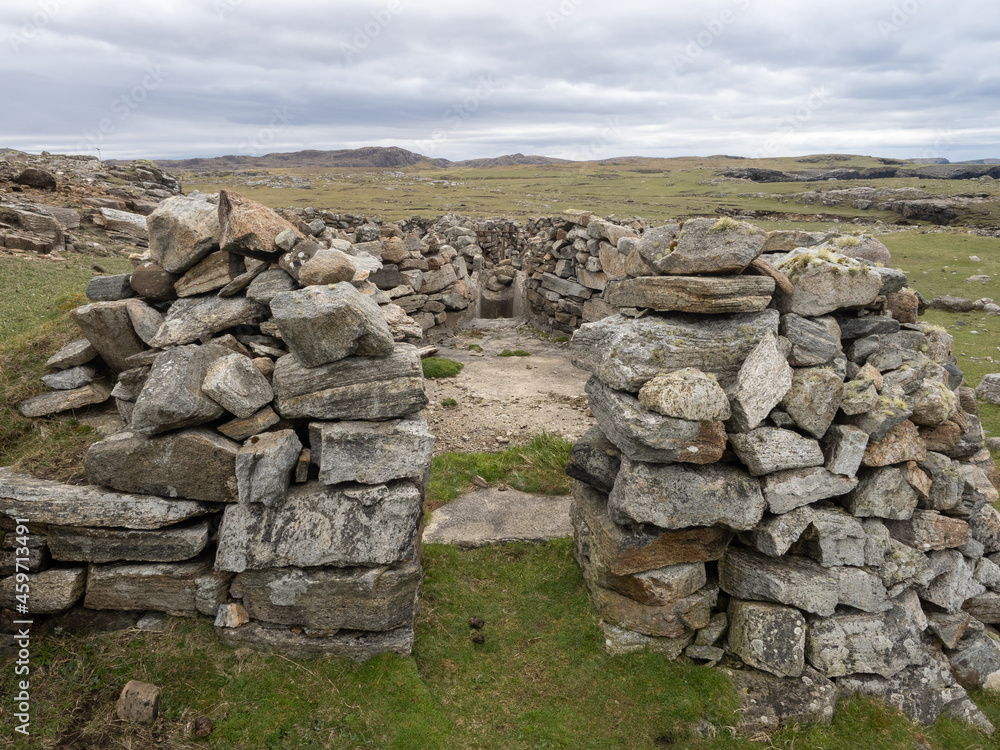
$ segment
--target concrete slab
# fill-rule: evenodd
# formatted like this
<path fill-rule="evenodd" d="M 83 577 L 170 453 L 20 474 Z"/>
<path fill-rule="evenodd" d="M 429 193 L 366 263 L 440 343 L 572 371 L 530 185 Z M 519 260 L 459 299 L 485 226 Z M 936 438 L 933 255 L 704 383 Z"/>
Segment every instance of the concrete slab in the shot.
<path fill-rule="evenodd" d="M 492 487 L 474 491 L 434 511 L 423 535 L 423 542 L 451 544 L 466 548 L 516 541 L 542 542 L 549 539 L 573 536 L 569 516 L 570 496 L 550 496 L 530 494 L 511 489 L 502 491 Z"/>

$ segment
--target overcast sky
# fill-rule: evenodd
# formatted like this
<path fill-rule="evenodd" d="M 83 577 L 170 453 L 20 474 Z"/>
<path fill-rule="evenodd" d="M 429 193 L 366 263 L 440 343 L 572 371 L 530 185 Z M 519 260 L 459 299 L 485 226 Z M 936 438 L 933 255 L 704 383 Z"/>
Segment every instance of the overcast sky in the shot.
<path fill-rule="evenodd" d="M 455 160 L 519 152 L 575 159 L 726 154 L 772 156 L 833 152 L 959 160 L 1000 156 L 1000 10 L 994 0 L 719 0 L 704 2 L 617 0 L 507 0 L 501 3 L 442 0 L 319 1 L 224 0 L 1 0 L 0 22 L 0 145 L 28 151 L 99 153 L 105 158 L 173 158 L 397 145 L 423 154 Z"/>

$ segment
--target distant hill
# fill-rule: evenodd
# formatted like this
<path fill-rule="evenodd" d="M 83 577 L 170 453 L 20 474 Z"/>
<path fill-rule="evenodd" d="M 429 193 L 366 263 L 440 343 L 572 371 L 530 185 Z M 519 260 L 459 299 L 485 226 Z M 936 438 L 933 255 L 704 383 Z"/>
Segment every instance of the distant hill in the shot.
<path fill-rule="evenodd" d="M 397 147 L 367 147 L 363 148 L 327 151 L 309 150 L 287 153 L 273 153 L 262 156 L 236 155 L 178 160 L 154 160 L 162 168 L 177 171 L 229 171 L 284 168 L 402 168 L 422 163 L 438 167 L 484 168 L 539 164 L 559 163 L 567 161 L 550 157 L 516 154 L 497 157 L 457 161 L 435 159 Z"/>

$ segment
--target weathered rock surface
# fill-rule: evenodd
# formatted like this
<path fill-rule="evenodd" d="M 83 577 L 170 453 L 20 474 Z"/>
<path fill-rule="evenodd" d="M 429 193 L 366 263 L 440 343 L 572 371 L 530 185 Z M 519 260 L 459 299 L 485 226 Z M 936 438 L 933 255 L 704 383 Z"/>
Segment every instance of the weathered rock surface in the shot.
<path fill-rule="evenodd" d="M 877 674 L 887 678 L 893 676 L 908 666 L 922 662 L 923 651 L 920 631 L 903 609 L 897 606 L 883 613 L 864 613 L 829 616 L 825 619 L 815 619 L 809 623 L 806 641 L 806 657 L 811 665 L 829 678 L 855 674 Z"/>
<path fill-rule="evenodd" d="M 156 529 L 213 512 L 218 506 L 206 503 L 113 492 L 100 487 L 69 485 L 0 469 L 0 514 L 13 518 L 28 516 L 32 523 L 80 527 L 111 527 L 131 529 Z"/>
<path fill-rule="evenodd" d="M 729 629 L 728 636 L 730 649 L 748 665 L 782 677 L 798 677 L 804 669 L 804 661 L 806 626 L 805 618 L 797 609 L 773 604 L 732 599 L 728 608 Z"/>
<path fill-rule="evenodd" d="M 211 534 L 208 520 L 198 520 L 192 522 L 151 530 L 142 530 L 54 526 L 50 526 L 47 534 L 48 546 L 54 559 L 62 561 L 78 561 L 92 563 L 106 563 L 127 560 L 137 562 L 179 562 L 197 557 L 207 546 Z"/>
<path fill-rule="evenodd" d="M 73 606 L 83 597 L 87 573 L 86 568 L 76 567 L 72 568 L 55 568 L 36 573 L 28 573 L 28 582 L 30 597 L 28 601 L 29 615 L 55 614 L 67 610 Z M 10 576 L 0 581 L 0 605 L 8 609 L 14 609 L 17 577 Z"/>
<path fill-rule="evenodd" d="M 722 422 L 697 422 L 671 418 L 645 409 L 634 395 L 610 388 L 593 375 L 586 384 L 590 407 L 602 431 L 623 453 L 634 461 L 645 461 L 661 463 L 676 462 L 705 464 L 717 462 L 725 450 L 726 434 Z"/>
<path fill-rule="evenodd" d="M 292 355 L 281 357 L 276 364 L 272 382 L 277 412 L 285 418 L 340 419 L 377 419 L 402 417 L 420 410 L 427 404 L 420 361 L 415 346 L 397 343 L 393 355 L 383 359 L 352 357 L 314 368 L 306 368 Z"/>
<path fill-rule="evenodd" d="M 68 343 L 46 361 L 46 365 L 54 369 L 66 369 L 86 364 L 99 354 L 87 338 L 81 338 Z"/>
<path fill-rule="evenodd" d="M 299 458 L 303 446 L 293 430 L 286 429 L 254 436 L 248 439 L 236 454 L 235 469 L 239 503 L 260 503 L 266 506 L 273 506 L 282 502 L 291 480 L 293 470 Z"/>
<path fill-rule="evenodd" d="M 413 626 L 405 626 L 389 631 L 361 631 L 345 630 L 332 635 L 320 635 L 303 632 L 299 627 L 255 622 L 251 622 L 236 628 L 219 627 L 215 630 L 221 641 L 231 647 L 247 647 L 281 654 L 291 659 L 308 659 L 320 657 L 335 656 L 347 658 L 357 662 L 364 662 L 383 653 L 393 652 L 407 657 L 411 652 L 414 640 Z"/>
<path fill-rule="evenodd" d="M 765 506 L 758 481 L 736 466 L 710 464 L 697 468 L 684 464 L 654 464 L 635 462 L 623 456 L 621 469 L 609 498 L 608 508 L 611 518 L 619 523 L 648 523 L 664 529 L 678 529 L 719 524 L 732 529 L 749 529 L 761 519 Z"/>
<path fill-rule="evenodd" d="M 84 365 L 58 371 L 41 377 L 41 381 L 47 386 L 55 390 L 72 390 L 86 385 L 94 380 L 95 372 L 94 368 Z"/>
<path fill-rule="evenodd" d="M 207 368 L 202 385 L 202 392 L 232 414 L 241 419 L 248 418 L 272 401 L 273 395 L 271 385 L 249 357 L 234 353 L 216 360 Z"/>
<path fill-rule="evenodd" d="M 25 400 L 18 403 L 18 409 L 25 417 L 35 418 L 102 403 L 110 397 L 112 391 L 105 383 L 96 382 L 70 390 L 59 390 L 46 393 Z"/>
<path fill-rule="evenodd" d="M 616 315 L 580 327 L 573 337 L 571 356 L 574 364 L 598 376 L 604 383 L 618 390 L 638 392 L 645 383 L 658 375 L 693 366 L 706 373 L 715 375 L 723 388 L 733 383 L 742 364 L 765 336 L 777 332 L 779 315 L 776 310 L 715 318 L 681 314 L 668 314 L 631 319 Z"/>
<path fill-rule="evenodd" d="M 738 727 L 741 732 L 752 734 L 760 732 L 770 732 L 786 724 L 831 724 L 838 694 L 838 688 L 833 682 L 807 665 L 797 679 L 778 676 L 755 670 L 722 670 L 732 679 L 740 700 L 740 721 Z"/>
<path fill-rule="evenodd" d="M 415 554 L 417 520 L 421 509 L 421 493 L 413 484 L 403 481 L 378 486 L 356 485 L 332 487 L 312 482 L 291 486 L 282 504 L 271 507 L 258 504 L 228 505 L 220 530 L 216 569 L 235 572 L 277 567 L 352 566 L 373 566 L 388 565 L 412 559 Z"/>
<path fill-rule="evenodd" d="M 780 402 L 792 385 L 793 373 L 778 345 L 776 336 L 766 335 L 748 356 L 740 367 L 735 384 L 729 392 L 733 413 L 732 424 L 740 431 L 752 430 L 757 427 L 774 407 Z"/>
<path fill-rule="evenodd" d="M 714 378 L 694 368 L 685 368 L 668 374 L 660 375 L 647 382 L 640 390 L 638 398 L 642 406 L 649 410 L 665 416 L 688 421 L 715 421 L 728 419 L 731 414 L 731 408 L 725 392 Z"/>
<path fill-rule="evenodd" d="M 813 251 L 803 250 L 780 263 L 777 269 L 786 274 L 796 289 L 792 296 L 776 292 L 776 299 L 782 312 L 808 317 L 821 316 L 839 309 L 864 307 L 873 303 L 880 292 L 882 284 L 881 277 L 866 264 L 831 251 Z"/>
<path fill-rule="evenodd" d="M 787 469 L 806 468 L 821 465 L 826 461 L 818 442 L 804 437 L 792 431 L 769 427 L 759 427 L 749 432 L 737 433 L 729 436 L 730 443 L 739 458 L 747 466 L 752 476 L 759 476 Z"/>
<path fill-rule="evenodd" d="M 131 421 L 131 429 L 148 436 L 172 430 L 196 426 L 213 420 L 223 415 L 224 409 L 203 391 L 202 384 L 210 368 L 220 360 L 230 355 L 227 349 L 210 344 L 205 346 L 193 345 L 176 347 L 157 355 L 143 387 L 136 400 Z"/>
<path fill-rule="evenodd" d="M 269 259 L 276 257 L 282 250 L 274 241 L 283 230 L 290 229 L 298 237 L 302 236 L 293 225 L 262 204 L 228 190 L 222 190 L 219 195 L 218 208 L 218 219 L 221 230 L 219 244 L 222 250 L 258 258 Z"/>
<path fill-rule="evenodd" d="M 756 312 L 764 310 L 770 301 L 774 288 L 774 280 L 767 277 L 753 276 L 719 277 L 668 276 L 648 276 L 628 279 L 614 285 L 606 295 L 606 301 L 613 306 L 631 308 L 645 308 L 654 310 L 714 314 Z"/>
<path fill-rule="evenodd" d="M 794 469 L 776 472 L 760 477 L 761 488 L 770 512 L 776 514 L 786 513 L 796 508 L 822 500 L 847 494 L 858 484 L 855 478 L 833 473 L 821 467 Z"/>
<path fill-rule="evenodd" d="M 403 419 L 380 422 L 369 422 L 345 420 L 335 423 L 318 422 L 310 424 L 309 433 L 312 461 L 319 466 L 319 481 L 330 485 L 345 482 L 356 482 L 364 484 L 379 484 L 401 478 L 421 478 L 430 461 L 435 441 L 421 412 Z"/>
<path fill-rule="evenodd" d="M 218 606 L 225 600 L 229 577 L 212 572 L 211 562 L 206 560 L 180 563 L 124 564 L 93 565 L 89 568 L 84 606 L 91 609 L 126 610 L 149 610 L 181 615 L 206 614 L 215 616 Z"/>
<path fill-rule="evenodd" d="M 154 212 L 147 217 L 150 259 L 169 273 L 182 274 L 219 247 L 220 233 L 217 204 L 210 201 L 210 196 L 198 193 L 186 196 L 178 195 L 164 200 Z"/>
<path fill-rule="evenodd" d="M 126 359 L 147 349 L 146 345 L 136 333 L 132 325 L 128 310 L 128 299 L 108 302 L 95 302 L 72 310 L 70 316 L 77 324 L 87 339 L 112 371 L 119 372 L 129 369 Z"/>
<path fill-rule="evenodd" d="M 601 431 L 595 424 L 582 437 L 575 442 L 567 463 L 566 470 L 567 475 L 591 486 L 607 494 L 612 490 L 620 465 L 621 452 Z"/>
<path fill-rule="evenodd" d="M 859 483 L 855 490 L 847 497 L 847 510 L 856 517 L 869 517 L 873 516 L 887 519 L 904 520 L 910 518 L 917 504 L 917 495 L 907 480 L 907 473 L 896 465 L 883 468 L 864 469 L 859 472 Z"/>
<path fill-rule="evenodd" d="M 647 230 L 643 235 L 636 248 L 639 254 L 660 273 L 676 275 L 704 273 L 739 273 L 762 252 L 766 235 L 758 228 L 746 223 L 725 219 L 696 218 L 688 221 Z"/>
<path fill-rule="evenodd" d="M 781 400 L 781 406 L 800 429 L 818 439 L 823 437 L 831 425 L 843 399 L 844 387 L 842 378 L 829 369 L 816 367 L 797 369 L 792 376 L 790 387 Z"/>
<path fill-rule="evenodd" d="M 791 342 L 792 346 L 788 359 L 789 364 L 796 367 L 804 367 L 824 364 L 831 361 L 840 350 L 840 329 L 833 317 L 815 318 L 806 318 L 791 313 L 782 315 L 779 328 L 780 334 Z"/>
<path fill-rule="evenodd" d="M 264 317 L 266 310 L 262 305 L 244 297 L 223 298 L 215 297 L 180 299 L 172 305 L 159 331 L 149 345 L 155 348 L 160 348 L 191 343 L 238 325 L 248 325 L 257 323 Z"/>
<path fill-rule="evenodd" d="M 832 473 L 849 477 L 855 476 L 862 462 L 869 438 L 867 434 L 859 428 L 847 425 L 833 425 L 828 429 L 822 443 L 826 458 L 825 468 Z"/>
<path fill-rule="evenodd" d="M 132 492 L 215 502 L 236 502 L 235 458 L 240 445 L 207 428 L 196 428 L 151 438 L 134 432 L 121 432 L 94 444 L 88 449 L 85 465 L 89 481 L 125 492 Z M 65 525 L 105 525 L 66 521 Z"/>
<path fill-rule="evenodd" d="M 969 524 L 962 519 L 945 516 L 935 511 L 925 510 L 915 510 L 911 518 L 907 520 L 886 521 L 886 525 L 892 537 L 913 548 L 925 552 L 960 547 L 970 540 Z"/>
<path fill-rule="evenodd" d="M 332 634 L 339 629 L 386 631 L 413 623 L 417 592 L 422 576 L 421 566 L 414 561 L 397 567 L 353 568 L 320 568 L 316 569 L 284 568 L 247 571 L 236 575 L 231 587 L 231 595 L 242 600 L 251 618 L 265 622 L 300 626 Z"/>
<path fill-rule="evenodd" d="M 386 357 L 392 355 L 394 344 L 393 336 L 377 305 L 359 293 L 350 283 L 343 282 L 329 287 L 310 287 L 300 291 L 279 293 L 270 302 L 273 318 L 293 355 L 306 367 L 316 367 L 337 361 L 353 354 L 370 357 Z"/>

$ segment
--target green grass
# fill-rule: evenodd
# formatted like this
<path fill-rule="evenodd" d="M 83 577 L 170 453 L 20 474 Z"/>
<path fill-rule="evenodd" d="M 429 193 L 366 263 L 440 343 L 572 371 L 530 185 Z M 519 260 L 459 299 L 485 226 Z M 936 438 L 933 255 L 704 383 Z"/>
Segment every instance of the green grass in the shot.
<path fill-rule="evenodd" d="M 531 356 L 531 353 L 524 350 L 518 349 L 514 350 L 505 349 L 496 356 L 503 357 L 526 357 Z"/>
<path fill-rule="evenodd" d="M 445 358 L 433 357 L 429 357 L 422 360 L 422 370 L 425 378 L 443 378 L 456 376 L 463 369 L 464 365 L 458 362 Z"/>
<path fill-rule="evenodd" d="M 169 618 L 166 632 L 119 631 L 107 633 L 35 635 L 32 681 L 32 736 L 25 740 L 12 733 L 6 720 L 2 730 L 12 750 L 43 747 L 106 748 L 151 747 L 238 750 L 499 748 L 525 750 L 544 748 L 651 750 L 667 747 L 719 750 L 739 748 L 814 748 L 852 750 L 862 741 L 871 750 L 996 748 L 999 743 L 953 721 L 943 720 L 929 728 L 915 726 L 891 710 L 869 699 L 842 700 L 832 726 L 790 726 L 756 741 L 729 732 L 738 719 L 735 693 L 721 671 L 648 654 L 611 657 L 603 652 L 603 638 L 568 539 L 541 544 L 513 544 L 468 550 L 442 545 L 424 546 L 424 574 L 413 657 L 386 654 L 361 665 L 340 659 L 296 660 L 221 646 L 208 619 Z M 163 688 L 160 719 L 151 727 L 124 724 L 113 717 L 115 699 L 130 678 L 151 682 Z M 211 718 L 215 730 L 205 739 L 190 738 L 185 727 L 199 715 Z M 1000 722 L 1000 698 L 977 693 L 974 697 L 994 722 Z M 473 644 L 467 622 L 472 615 L 484 619 L 484 644 Z M 0 674 L 0 694 L 6 697 L 14 689 L 12 669 Z M 699 724 L 709 736 L 695 734 Z"/>
<path fill-rule="evenodd" d="M 446 398 L 441 401 L 441 405 L 447 408 L 452 408 L 458 406 L 459 402 L 452 398 Z"/>
<path fill-rule="evenodd" d="M 568 494 L 570 487 L 569 479 L 565 474 L 565 467 L 573 444 L 556 435 L 542 433 L 524 444 L 496 453 L 446 453 L 433 458 L 427 498 L 429 507 L 433 509 L 453 500 L 469 490 L 475 477 L 479 476 L 491 484 L 503 483 L 524 492 L 554 495 Z"/>

